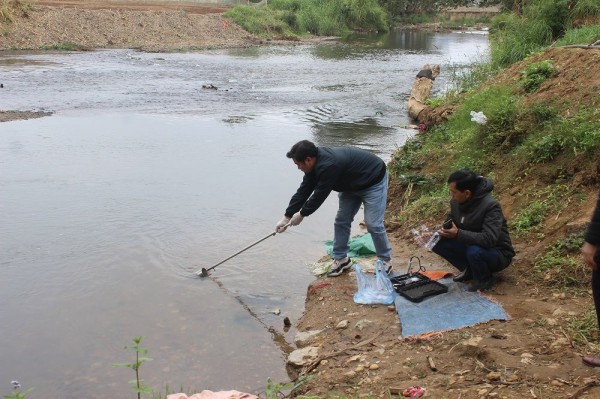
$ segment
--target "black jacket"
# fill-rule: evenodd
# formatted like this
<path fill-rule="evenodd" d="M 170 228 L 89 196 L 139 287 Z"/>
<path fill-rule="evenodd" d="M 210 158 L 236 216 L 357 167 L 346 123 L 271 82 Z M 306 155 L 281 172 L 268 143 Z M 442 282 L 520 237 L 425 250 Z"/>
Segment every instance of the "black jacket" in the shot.
<path fill-rule="evenodd" d="M 596 252 L 594 257 L 594 261 L 600 266 L 600 194 L 599 194 L 596 205 L 595 209 L 585 235 L 585 241 L 591 244 L 596 246 Z"/>
<path fill-rule="evenodd" d="M 285 214 L 288 218 L 298 211 L 304 216 L 309 216 L 319 208 L 332 191 L 345 192 L 359 191 L 380 182 L 386 173 L 386 166 L 383 160 L 368 151 L 352 147 L 318 147 L 317 159 L 314 168 L 310 173 L 306 173 L 300 186 L 291 199 Z"/>
<path fill-rule="evenodd" d="M 496 248 L 500 251 L 504 258 L 503 267 L 508 266 L 515 254 L 509 234 L 506 220 L 504 216 L 499 202 L 490 195 L 494 187 L 492 180 L 480 177 L 481 181 L 474 191 L 472 196 L 467 202 L 460 204 L 453 200 L 451 202 L 451 217 L 459 229 L 457 240 L 467 245 L 477 245 L 487 249 Z"/>
<path fill-rule="evenodd" d="M 600 246 L 600 193 L 599 195 L 595 209 L 585 235 L 585 241 L 591 244 L 596 246 Z"/>

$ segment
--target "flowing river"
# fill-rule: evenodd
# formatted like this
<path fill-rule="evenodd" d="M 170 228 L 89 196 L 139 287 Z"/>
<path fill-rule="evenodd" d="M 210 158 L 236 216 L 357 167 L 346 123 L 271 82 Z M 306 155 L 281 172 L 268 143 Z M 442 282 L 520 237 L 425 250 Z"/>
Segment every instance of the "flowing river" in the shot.
<path fill-rule="evenodd" d="M 336 199 L 333 194 L 319 210 L 297 227 L 270 238 L 217 267 L 209 278 L 197 278 L 193 272 L 214 264 L 272 232 L 303 176 L 284 155 L 297 140 L 309 139 L 322 146 L 355 145 L 372 151 L 386 159 L 416 131 L 408 128 L 407 101 L 415 76 L 424 64 L 441 64 L 441 75 L 434 81 L 434 91 L 441 92 L 450 85 L 450 76 L 487 55 L 487 35 L 397 31 L 381 38 L 360 37 L 335 45 L 272 46 L 187 53 L 144 53 L 131 50 L 104 50 L 89 52 L 0 53 L 0 110 L 42 110 L 55 112 L 51 117 L 0 123 L 0 394 L 10 394 L 10 380 L 19 380 L 25 388 L 35 387 L 29 398 L 134 397 L 127 381 L 134 379 L 132 370 L 111 367 L 112 363 L 134 361 L 134 352 L 123 348 L 139 335 L 153 360 L 141 367 L 141 378 L 156 391 L 228 390 L 261 391 L 269 377 L 282 382 L 287 380 L 282 342 L 292 343 L 295 329 L 284 330 L 283 317 L 289 317 L 294 325 L 302 314 L 307 286 L 314 279 L 308 265 L 326 254 L 323 242 L 332 238 Z"/>

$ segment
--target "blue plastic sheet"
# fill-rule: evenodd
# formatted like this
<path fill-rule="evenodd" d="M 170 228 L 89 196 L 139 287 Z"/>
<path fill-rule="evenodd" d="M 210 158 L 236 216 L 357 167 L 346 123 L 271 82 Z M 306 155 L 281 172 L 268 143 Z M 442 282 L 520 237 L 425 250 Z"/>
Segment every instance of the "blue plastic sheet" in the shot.
<path fill-rule="evenodd" d="M 403 338 L 420 335 L 431 332 L 453 330 L 493 320 L 505 320 L 509 318 L 501 305 L 478 293 L 465 291 L 465 284 L 455 282 L 450 278 L 439 280 L 439 282 L 449 287 L 449 292 L 427 298 L 419 303 L 414 303 L 401 296 L 396 296 L 395 305 L 401 324 Z"/>

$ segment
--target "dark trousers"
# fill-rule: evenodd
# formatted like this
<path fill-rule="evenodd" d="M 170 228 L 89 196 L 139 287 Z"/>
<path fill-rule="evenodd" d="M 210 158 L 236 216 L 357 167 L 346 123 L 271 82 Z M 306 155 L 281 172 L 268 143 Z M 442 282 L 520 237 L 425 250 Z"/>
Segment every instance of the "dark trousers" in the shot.
<path fill-rule="evenodd" d="M 492 273 L 500 271 L 506 267 L 502 254 L 495 248 L 488 249 L 475 245 L 466 245 L 454 239 L 448 239 L 442 238 L 432 250 L 435 253 L 441 256 L 458 269 L 462 271 L 470 267 L 473 279 L 477 281 L 486 281 L 492 278 Z M 600 290 L 598 299 L 600 304 Z M 599 276 L 599 284 L 600 282 L 600 274 Z"/>
<path fill-rule="evenodd" d="M 599 327 L 600 329 L 600 269 L 592 270 L 592 290 L 593 296 L 597 317 Z M 597 253 L 596 258 L 599 257 Z"/>

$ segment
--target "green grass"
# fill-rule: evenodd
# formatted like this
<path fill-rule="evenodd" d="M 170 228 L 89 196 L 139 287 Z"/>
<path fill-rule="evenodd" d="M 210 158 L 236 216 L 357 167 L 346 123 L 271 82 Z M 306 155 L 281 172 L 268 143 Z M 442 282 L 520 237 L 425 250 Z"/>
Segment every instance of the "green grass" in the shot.
<path fill-rule="evenodd" d="M 598 330 L 598 321 L 596 311 L 590 304 L 582 315 L 569 321 L 568 326 L 574 343 L 584 346 L 588 346 L 593 351 L 598 351 L 599 345 L 597 344 L 599 335 Z"/>
<path fill-rule="evenodd" d="M 42 49 L 45 50 L 49 50 L 68 51 L 74 51 L 81 50 L 81 46 L 76 44 L 70 43 L 58 43 L 58 44 L 43 46 Z"/>
<path fill-rule="evenodd" d="M 557 40 L 556 45 L 579 44 L 588 44 L 599 38 L 600 3 L 596 0 L 579 0 L 573 3 L 566 0 L 532 0 L 525 5 L 522 16 L 511 13 L 505 13 L 493 18 L 491 27 L 492 59 L 492 64 L 498 67 L 506 67 L 549 45 L 553 40 Z M 572 29 L 575 25 L 576 29 Z"/>
<path fill-rule="evenodd" d="M 578 45 L 585 45 L 590 44 L 594 42 L 600 38 L 600 24 L 584 26 L 574 29 L 568 30 L 563 37 L 562 37 L 556 41 L 555 46 Z"/>
<path fill-rule="evenodd" d="M 586 288 L 589 282 L 589 269 L 583 262 L 580 255 L 580 249 L 583 244 L 583 234 L 573 234 L 560 239 L 553 244 L 545 248 L 544 252 L 539 256 L 535 260 L 533 268 L 534 273 L 538 274 L 541 278 L 548 286 L 560 289 L 573 288 Z"/>
<path fill-rule="evenodd" d="M 289 17 L 289 13 L 284 10 L 273 10 L 266 8 L 261 8 L 242 5 L 234 7 L 223 15 L 232 19 L 245 30 L 258 36 L 287 35 L 293 35 L 292 29 L 286 21 Z"/>
<path fill-rule="evenodd" d="M 551 213 L 555 214 L 561 211 L 566 205 L 564 199 L 569 197 L 572 193 L 572 187 L 562 184 L 550 184 L 538 189 L 532 188 L 521 195 L 528 199 L 522 208 L 518 210 L 509 223 L 509 227 L 515 236 L 524 236 L 534 231 L 538 231 L 543 227 L 546 217 Z"/>
<path fill-rule="evenodd" d="M 246 30 L 258 36 L 266 37 L 279 36 L 302 36 L 308 34 L 326 36 L 342 36 L 354 31 L 368 31 L 387 32 L 389 28 L 386 13 L 376 0 L 306 0 L 273 0 L 268 2 L 268 6 L 263 8 L 244 6 L 237 6 L 224 14 L 232 19 Z"/>
<path fill-rule="evenodd" d="M 600 109 L 581 109 L 573 116 L 566 118 L 555 115 L 546 123 L 542 123 L 539 128 L 530 134 L 515 154 L 524 162 L 539 164 L 552 161 L 563 154 L 572 157 L 582 156 L 591 159 L 600 149 Z"/>

